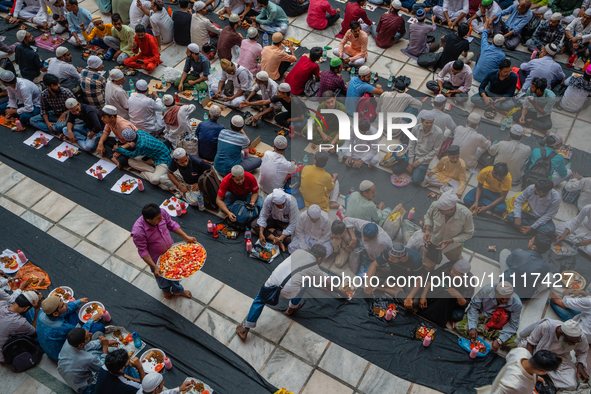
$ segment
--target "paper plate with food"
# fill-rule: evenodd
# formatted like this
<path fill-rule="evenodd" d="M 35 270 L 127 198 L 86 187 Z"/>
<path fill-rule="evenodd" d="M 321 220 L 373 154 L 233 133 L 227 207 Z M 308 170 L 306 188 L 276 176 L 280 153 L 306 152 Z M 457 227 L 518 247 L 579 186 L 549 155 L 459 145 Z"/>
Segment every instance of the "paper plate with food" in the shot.
<path fill-rule="evenodd" d="M 570 270 L 562 271 L 562 281 L 565 287 L 569 289 L 576 290 L 584 290 L 586 287 L 586 281 L 584 277 L 580 274 L 574 271 Z"/>
<path fill-rule="evenodd" d="M 253 247 L 250 253 L 250 257 L 262 260 L 268 263 L 270 263 L 279 255 L 280 251 L 279 246 L 274 244 L 270 242 L 266 242 L 263 246 L 259 239 Z"/>
<path fill-rule="evenodd" d="M 79 310 L 78 315 L 81 322 L 86 323 L 90 319 L 97 313 L 101 312 L 105 309 L 103 304 L 97 301 L 92 301 L 82 306 Z"/>
<path fill-rule="evenodd" d="M 160 372 L 164 367 L 164 360 L 166 357 L 165 353 L 162 350 L 155 348 L 147 350 L 141 357 L 140 361 L 145 372 L 145 373 Z"/>
<path fill-rule="evenodd" d="M 0 256 L 0 270 L 4 271 L 7 274 L 11 274 L 17 272 L 21 266 L 21 264 L 17 254 L 9 250 L 5 250 Z"/>
<path fill-rule="evenodd" d="M 73 295 L 74 297 L 74 292 L 70 287 L 64 286 L 60 286 L 50 292 L 49 296 L 56 296 L 63 300 L 64 303 L 69 303 L 69 302 L 74 300 Z"/>
<path fill-rule="evenodd" d="M 184 201 L 176 197 L 172 197 L 170 198 L 165 200 L 160 206 L 160 208 L 166 210 L 166 212 L 168 212 L 171 217 L 177 217 L 176 207 L 180 207 L 181 209 L 183 214 L 185 214 L 188 206 L 188 204 Z"/>
<path fill-rule="evenodd" d="M 203 382 L 198 379 L 187 377 L 184 382 L 190 382 L 191 384 L 190 388 L 186 391 L 183 391 L 182 394 L 213 394 L 213 389 L 209 386 Z"/>
<path fill-rule="evenodd" d="M 122 327 L 116 326 L 106 326 L 104 333 L 106 339 L 110 340 L 114 340 L 118 342 L 120 346 L 114 347 L 109 347 L 108 351 L 110 352 L 114 351 L 118 349 L 123 349 L 127 351 L 129 356 L 134 357 L 138 355 L 141 350 L 145 348 L 146 344 L 142 341 L 141 347 L 136 348 L 133 341 L 132 334 Z"/>
<path fill-rule="evenodd" d="M 478 348 L 478 352 L 476 357 L 484 357 L 490 352 L 491 346 L 481 338 L 477 338 L 476 343 L 473 343 L 469 340 L 465 338 L 458 338 L 458 343 L 462 349 L 466 350 L 469 354 L 473 348 Z"/>
<path fill-rule="evenodd" d="M 207 257 L 207 252 L 201 244 L 197 243 L 187 243 L 181 242 L 173 245 L 162 255 L 158 259 L 157 264 L 161 270 L 164 278 L 171 280 L 178 280 L 189 277 L 202 268 Z"/>

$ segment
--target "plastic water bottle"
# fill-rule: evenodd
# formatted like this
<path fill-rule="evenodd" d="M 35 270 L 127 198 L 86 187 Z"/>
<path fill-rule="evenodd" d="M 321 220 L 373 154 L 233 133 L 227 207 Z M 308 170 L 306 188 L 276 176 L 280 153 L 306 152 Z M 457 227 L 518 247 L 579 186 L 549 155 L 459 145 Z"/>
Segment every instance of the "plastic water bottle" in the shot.
<path fill-rule="evenodd" d="M 375 72 L 372 72 L 371 78 L 370 80 L 370 84 L 373 84 L 371 85 L 375 84 L 375 78 L 374 80 Z"/>
<path fill-rule="evenodd" d="M 213 223 L 212 225 L 211 220 L 208 220 L 207 227 L 208 233 L 213 233 Z"/>
<path fill-rule="evenodd" d="M 503 118 L 502 122 L 501 123 L 500 130 L 503 131 L 506 129 L 507 123 L 507 118 Z"/>
<path fill-rule="evenodd" d="M 209 119 L 208 118 L 208 114 L 206 111 L 204 114 L 204 121 L 208 121 Z"/>
<path fill-rule="evenodd" d="M 135 347 L 137 348 L 141 347 L 142 341 L 141 343 L 141 339 L 138 333 L 133 331 L 132 336 L 134 344 Z"/>
<path fill-rule="evenodd" d="M 26 263 L 27 259 L 24 253 L 20 250 L 18 250 L 17 253 L 19 259 L 23 264 Z"/>
<path fill-rule="evenodd" d="M 201 193 L 199 193 L 197 198 L 198 208 L 200 211 L 204 211 L 205 210 L 204 201 L 202 196 Z"/>
<path fill-rule="evenodd" d="M 144 191 L 144 187 L 143 183 L 141 179 L 138 179 L 138 188 L 140 191 Z"/>
<path fill-rule="evenodd" d="M 393 83 L 393 75 L 390 75 L 389 77 L 387 86 L 390 87 L 392 87 Z"/>
<path fill-rule="evenodd" d="M 165 85 L 166 87 L 166 82 L 165 77 L 163 74 L 161 77 L 161 83 L 164 89 Z"/>
<path fill-rule="evenodd" d="M 355 76 L 355 68 L 353 67 L 351 67 L 350 72 L 350 78 L 356 77 Z"/>
<path fill-rule="evenodd" d="M 269 44 L 269 37 L 267 32 L 265 32 L 263 36 L 263 44 L 264 46 L 268 46 Z"/>
<path fill-rule="evenodd" d="M 252 235 L 251 234 L 251 230 L 248 228 L 246 228 L 245 235 L 244 234 L 245 240 L 250 240 Z"/>
<path fill-rule="evenodd" d="M 135 87 L 134 83 L 132 79 L 129 79 L 129 85 L 130 91 L 132 91 L 136 88 Z"/>
<path fill-rule="evenodd" d="M 506 127 L 508 128 L 506 129 L 510 129 L 512 126 L 513 122 L 513 118 L 512 116 L 508 118 Z"/>
<path fill-rule="evenodd" d="M 308 158 L 307 153 L 305 156 L 304 154 L 303 162 L 304 166 L 308 164 Z"/>
<path fill-rule="evenodd" d="M 567 170 L 571 170 L 571 163 L 570 162 L 566 164 L 566 168 Z"/>
<path fill-rule="evenodd" d="M 355 189 L 354 191 L 354 187 L 351 187 L 349 191 L 349 195 L 350 194 L 354 193 Z"/>
<path fill-rule="evenodd" d="M 50 29 L 52 40 L 53 42 L 54 38 L 55 40 L 56 34 L 54 30 L 52 26 Z"/>
<path fill-rule="evenodd" d="M 192 93 L 193 98 L 196 99 L 200 99 L 200 96 L 201 92 L 196 90 L 196 87 L 194 87 Z"/>
<path fill-rule="evenodd" d="M 326 61 L 327 59 L 327 47 L 324 47 L 322 57 L 323 61 Z"/>
<path fill-rule="evenodd" d="M 412 220 L 414 216 L 415 212 L 415 208 L 413 206 L 412 209 L 409 211 L 408 216 L 408 220 Z"/>
<path fill-rule="evenodd" d="M 290 138 L 294 138 L 295 134 L 294 125 L 293 127 L 293 122 L 290 122 L 289 131 L 289 136 Z"/>

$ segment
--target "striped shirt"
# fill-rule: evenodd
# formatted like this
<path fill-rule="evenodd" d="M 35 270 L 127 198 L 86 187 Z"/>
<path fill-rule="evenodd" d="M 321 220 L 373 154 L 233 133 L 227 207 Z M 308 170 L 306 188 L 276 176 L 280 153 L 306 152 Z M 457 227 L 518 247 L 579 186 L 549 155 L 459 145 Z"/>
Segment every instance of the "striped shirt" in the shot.
<path fill-rule="evenodd" d="M 225 129 L 220 132 L 218 139 L 218 147 L 216 156 L 214 162 L 214 167 L 223 177 L 230 173 L 233 166 L 241 163 L 242 157 L 242 150 L 250 145 L 250 140 L 244 134 Z"/>
<path fill-rule="evenodd" d="M 104 106 L 105 98 L 105 91 L 106 79 L 100 72 L 84 69 L 81 73 L 81 87 L 89 104 L 95 108 L 100 109 Z"/>

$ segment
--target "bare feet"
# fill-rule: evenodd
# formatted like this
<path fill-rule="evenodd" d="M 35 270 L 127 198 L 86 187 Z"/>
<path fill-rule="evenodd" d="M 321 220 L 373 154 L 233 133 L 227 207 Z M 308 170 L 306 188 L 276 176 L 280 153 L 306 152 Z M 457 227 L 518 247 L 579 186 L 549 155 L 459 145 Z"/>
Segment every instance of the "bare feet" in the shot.
<path fill-rule="evenodd" d="M 165 299 L 168 299 L 169 300 L 174 298 L 174 295 L 172 293 L 168 292 L 163 292 Z"/>
<path fill-rule="evenodd" d="M 239 337 L 244 341 L 246 340 L 248 332 L 249 332 L 249 328 L 246 328 L 241 325 L 240 325 L 236 328 L 236 332 Z"/>
<path fill-rule="evenodd" d="M 175 296 L 180 297 L 189 298 L 189 300 L 192 296 L 192 294 L 189 290 L 185 290 L 184 292 L 179 294 L 175 294 Z"/>
<path fill-rule="evenodd" d="M 337 210 L 339 209 L 341 205 L 338 202 L 334 201 L 330 201 L 329 204 L 329 208 L 332 209 L 337 209 Z"/>

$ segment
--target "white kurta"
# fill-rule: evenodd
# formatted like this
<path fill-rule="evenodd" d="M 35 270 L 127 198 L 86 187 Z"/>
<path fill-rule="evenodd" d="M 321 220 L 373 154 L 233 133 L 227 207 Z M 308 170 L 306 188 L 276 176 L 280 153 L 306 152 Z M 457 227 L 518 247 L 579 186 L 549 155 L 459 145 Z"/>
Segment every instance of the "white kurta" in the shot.
<path fill-rule="evenodd" d="M 161 99 L 154 100 L 141 93 L 137 93 L 135 96 L 131 96 L 128 101 L 129 111 L 129 119 L 138 129 L 146 131 L 153 135 L 157 135 L 164 127 L 164 123 L 160 112 L 163 108 L 163 104 Z"/>
<path fill-rule="evenodd" d="M 8 103 L 8 108 L 17 108 L 17 114 L 29 113 L 33 111 L 35 107 L 40 107 L 40 100 L 41 92 L 35 83 L 32 82 L 23 78 L 17 78 L 16 86 L 14 88 L 9 86 L 7 87 L 9 100 Z M 18 104 L 23 104 L 23 107 L 18 108 Z"/>
<path fill-rule="evenodd" d="M 121 86 L 111 81 L 108 81 L 105 88 L 105 104 L 115 106 L 117 109 L 117 114 L 127 120 L 129 120 L 129 116 L 128 95 Z"/>
<path fill-rule="evenodd" d="M 580 180 L 573 178 L 566 183 L 564 187 L 567 191 L 581 191 L 577 204 L 578 209 L 581 210 L 586 206 L 591 203 L 591 178 L 583 178 Z"/>
<path fill-rule="evenodd" d="M 474 32 L 482 33 L 485 27 L 484 18 L 482 18 L 482 13 L 479 7 L 476 15 L 481 18 L 480 22 L 477 17 L 472 21 L 471 26 L 472 24 Z M 493 6 L 486 10 L 485 15 L 487 19 L 491 18 L 503 10 L 501 8 L 497 3 L 498 2 L 493 1 L 492 5 Z"/>
<path fill-rule="evenodd" d="M 56 34 L 62 33 L 66 28 L 56 23 L 53 19 L 53 15 L 57 15 L 65 19 L 66 13 L 65 4 L 60 7 L 53 5 L 47 0 L 39 0 L 40 5 L 39 10 L 33 19 L 33 23 L 42 26 L 45 21 L 50 27 L 53 23 L 53 29 Z M 51 11 L 52 15 L 48 13 L 48 6 Z"/>
<path fill-rule="evenodd" d="M 239 66 L 237 63 L 233 63 L 235 68 L 234 74 L 230 74 L 223 71 L 221 77 L 220 82 L 228 83 L 228 81 L 232 81 L 233 85 L 233 94 L 236 94 L 239 90 L 243 90 L 245 92 L 240 96 L 226 103 L 228 106 L 235 107 L 239 106 L 241 102 L 246 99 L 245 93 L 248 92 L 252 91 L 253 77 L 249 70 L 243 66 Z"/>
<path fill-rule="evenodd" d="M 481 134 L 480 134 L 474 129 L 470 127 L 458 126 L 454 133 L 453 145 L 458 145 L 460 148 L 460 158 L 464 160 L 468 171 L 476 168 L 478 164 L 478 160 L 483 153 L 488 150 L 491 144 L 489 140 Z"/>
<path fill-rule="evenodd" d="M 142 10 L 137 6 L 137 1 L 132 1 L 130 6 L 129 15 L 130 21 L 129 25 L 133 30 L 137 24 L 142 24 L 147 28 L 150 20 L 149 16 L 144 14 Z M 142 1 L 141 3 L 144 8 L 151 9 L 151 1 Z"/>
<path fill-rule="evenodd" d="M 528 394 L 533 392 L 535 386 L 536 380 L 535 376 L 528 373 L 523 367 L 521 363 L 523 359 L 530 359 L 531 355 L 525 348 L 515 348 L 508 353 L 506 357 L 506 363 L 500 371 L 491 385 L 477 389 L 477 394 Z"/>
<path fill-rule="evenodd" d="M 48 74 L 52 74 L 56 76 L 60 79 L 65 78 L 80 81 L 80 75 L 77 70 L 78 69 L 69 62 L 65 62 L 54 57 L 49 59 L 49 63 L 47 71 Z"/>
<path fill-rule="evenodd" d="M 19 17 L 28 21 L 35 17 L 39 11 L 40 7 L 39 0 L 16 0 L 13 16 L 15 17 Z"/>
<path fill-rule="evenodd" d="M 277 95 L 278 87 L 278 83 L 270 79 L 269 79 L 266 86 L 261 84 L 255 84 L 251 90 L 255 92 L 258 91 L 261 95 L 263 100 L 270 100 L 273 96 Z M 269 106 L 278 110 L 282 109 L 281 108 L 281 102 L 271 103 L 270 102 Z"/>
<path fill-rule="evenodd" d="M 267 151 L 264 155 L 260 169 L 259 185 L 265 193 L 270 194 L 277 188 L 283 189 L 288 174 L 292 174 L 296 169 L 296 164 L 286 159 L 284 155 L 273 151 Z"/>
<path fill-rule="evenodd" d="M 192 104 L 187 105 L 183 105 L 179 110 L 177 114 L 178 126 L 172 126 L 165 123 L 165 133 L 164 137 L 170 142 L 176 150 L 177 139 L 186 133 L 189 134 L 193 134 L 190 125 L 190 121 L 191 113 L 197 108 Z"/>
<path fill-rule="evenodd" d="M 331 222 L 327 212 L 322 211 L 320 217 L 315 224 L 306 212 L 301 214 L 296 225 L 295 237 L 293 237 L 288 249 L 290 253 L 298 249 L 305 249 L 309 250 L 313 245 L 319 243 L 326 247 L 328 256 L 332 254 L 333 250 L 332 244 L 330 240 L 331 230 Z"/>
<path fill-rule="evenodd" d="M 556 235 L 561 235 L 568 228 L 570 231 L 569 235 L 564 239 L 571 243 L 575 243 L 581 240 L 591 240 L 591 203 L 583 208 L 575 218 L 569 222 L 560 222 L 555 224 L 556 228 Z M 578 248 L 591 256 L 591 245 L 586 246 Z"/>

